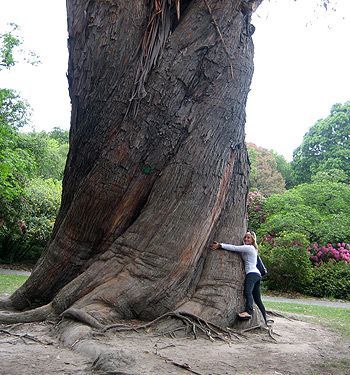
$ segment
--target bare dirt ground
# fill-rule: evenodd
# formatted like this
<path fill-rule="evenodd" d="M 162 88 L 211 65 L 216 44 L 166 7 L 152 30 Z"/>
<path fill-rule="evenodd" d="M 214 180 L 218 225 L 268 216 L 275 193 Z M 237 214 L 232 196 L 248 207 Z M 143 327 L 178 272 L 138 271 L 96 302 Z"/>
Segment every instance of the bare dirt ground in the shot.
<path fill-rule="evenodd" d="M 223 375 L 228 374 L 251 375 L 286 375 L 295 374 L 350 375 L 350 341 L 321 326 L 305 321 L 274 317 L 273 333 L 274 341 L 264 329 L 248 332 L 238 338 L 233 338 L 231 342 L 216 341 L 212 342 L 205 338 L 184 338 L 159 335 L 152 329 L 142 332 L 110 333 L 106 335 L 88 336 L 84 339 L 76 340 L 70 347 L 64 347 L 57 337 L 57 330 L 54 325 L 47 323 L 8 325 L 0 325 L 0 374 L 26 375 L 49 374 L 113 374 L 117 375 L 166 374 L 178 374 Z"/>

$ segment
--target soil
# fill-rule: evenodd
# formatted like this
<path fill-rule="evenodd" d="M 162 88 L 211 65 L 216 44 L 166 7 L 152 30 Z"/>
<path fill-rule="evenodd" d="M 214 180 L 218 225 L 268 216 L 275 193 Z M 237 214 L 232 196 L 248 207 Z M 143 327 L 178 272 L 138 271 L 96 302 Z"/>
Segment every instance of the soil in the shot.
<path fill-rule="evenodd" d="M 74 323 L 71 328 L 69 338 L 61 336 L 67 346 L 58 340 L 57 327 L 51 323 L 20 324 L 9 326 L 0 324 L 0 374 L 28 375 L 33 374 L 117 374 L 121 375 L 162 374 L 178 374 L 223 375 L 228 374 L 251 375 L 277 375 L 304 374 L 341 375 L 350 374 L 350 341 L 324 327 L 308 321 L 296 320 L 283 317 L 274 317 L 272 340 L 266 329 L 259 329 L 247 332 L 243 336 L 233 337 L 230 342 L 212 341 L 203 337 L 195 338 L 164 335 L 160 335 L 153 329 L 140 332 L 130 332 L 88 335 L 81 339 L 81 331 L 89 332 L 87 327 Z"/>

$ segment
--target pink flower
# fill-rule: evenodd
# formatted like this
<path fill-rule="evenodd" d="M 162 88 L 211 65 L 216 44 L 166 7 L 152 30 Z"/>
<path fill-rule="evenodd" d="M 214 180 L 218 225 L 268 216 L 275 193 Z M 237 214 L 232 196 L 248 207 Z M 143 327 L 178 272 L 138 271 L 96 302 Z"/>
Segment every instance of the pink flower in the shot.
<path fill-rule="evenodd" d="M 337 250 L 333 249 L 332 248 L 331 253 L 334 257 L 339 254 Z"/>

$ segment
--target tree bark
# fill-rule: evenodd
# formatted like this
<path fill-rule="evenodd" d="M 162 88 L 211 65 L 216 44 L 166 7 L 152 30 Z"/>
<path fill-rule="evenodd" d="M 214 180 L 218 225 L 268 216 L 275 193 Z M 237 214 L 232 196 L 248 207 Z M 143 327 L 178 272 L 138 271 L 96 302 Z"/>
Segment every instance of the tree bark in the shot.
<path fill-rule="evenodd" d="M 177 21 L 175 5 L 165 0 L 119 2 L 115 0 L 67 0 L 69 40 L 69 65 L 68 74 L 72 111 L 70 137 L 70 150 L 64 176 L 62 204 L 50 243 L 27 282 L 10 297 L 9 306 L 21 310 L 50 303 L 57 314 L 71 308 L 77 309 L 92 316 L 104 325 L 118 319 L 153 319 L 171 310 L 186 311 L 222 325 L 232 324 L 238 311 L 243 307 L 243 284 L 244 276 L 241 258 L 236 254 L 221 251 L 212 253 L 207 245 L 213 240 L 239 244 L 246 229 L 246 205 L 248 162 L 244 139 L 245 107 L 253 70 L 253 48 L 248 3 L 258 5 L 261 1 L 204 0 L 181 1 L 181 17 Z"/>

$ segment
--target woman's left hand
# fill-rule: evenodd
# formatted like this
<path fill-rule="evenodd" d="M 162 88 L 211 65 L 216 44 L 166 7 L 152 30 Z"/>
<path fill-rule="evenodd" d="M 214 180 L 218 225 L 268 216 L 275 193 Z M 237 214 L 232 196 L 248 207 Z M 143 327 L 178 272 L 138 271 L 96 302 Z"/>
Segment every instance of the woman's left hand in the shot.
<path fill-rule="evenodd" d="M 220 243 L 216 242 L 213 242 L 210 246 L 211 249 L 213 250 L 217 250 L 221 248 L 221 247 Z"/>

